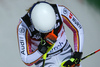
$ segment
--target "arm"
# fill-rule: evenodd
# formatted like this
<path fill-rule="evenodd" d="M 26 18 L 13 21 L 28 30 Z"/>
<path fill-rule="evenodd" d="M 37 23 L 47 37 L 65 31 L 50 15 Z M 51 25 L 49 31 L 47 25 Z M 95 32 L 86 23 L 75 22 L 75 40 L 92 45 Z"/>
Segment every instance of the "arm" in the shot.
<path fill-rule="evenodd" d="M 73 13 L 67 8 L 63 6 L 59 6 L 59 8 L 62 18 L 63 22 L 72 30 L 74 37 L 73 36 L 74 42 L 74 46 L 75 52 L 82 52 L 83 44 L 83 43 L 84 38 L 83 29 L 80 23 L 76 17 L 75 18 L 75 14 L 74 16 Z"/>
<path fill-rule="evenodd" d="M 33 52 L 31 49 L 31 47 L 30 43 L 31 45 L 30 40 L 31 42 L 30 38 L 31 39 L 28 33 L 28 31 L 26 27 L 25 28 L 24 23 L 21 19 L 20 22 L 17 27 L 17 33 L 19 48 L 19 50 L 22 61 L 27 65 L 30 66 L 38 61 L 42 56 L 42 55 L 36 48 Z M 34 44 L 33 43 L 33 45 L 34 45 Z"/>

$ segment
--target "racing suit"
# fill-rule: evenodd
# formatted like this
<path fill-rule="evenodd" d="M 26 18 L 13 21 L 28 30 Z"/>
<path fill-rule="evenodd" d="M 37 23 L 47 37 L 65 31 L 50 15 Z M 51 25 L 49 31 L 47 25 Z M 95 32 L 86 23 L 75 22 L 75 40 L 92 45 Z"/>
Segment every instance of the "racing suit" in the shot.
<path fill-rule="evenodd" d="M 60 67 L 60 66 L 62 62 L 71 58 L 73 52 L 71 47 L 69 43 L 68 42 L 67 38 L 65 34 L 65 30 L 63 25 L 64 23 L 70 28 L 73 33 L 74 45 L 74 50 L 77 52 L 82 52 L 83 42 L 84 38 L 83 29 L 80 23 L 73 13 L 66 7 L 62 5 L 54 4 L 50 4 L 53 8 L 55 10 L 56 16 L 56 22 L 54 30 L 56 35 L 57 35 L 57 40 L 54 46 L 51 51 L 47 54 L 47 58 L 45 62 L 45 67 Z M 19 47 L 20 55 L 22 60 L 26 65 L 30 66 L 34 64 L 35 64 L 36 67 L 42 67 L 43 63 L 43 59 L 42 58 L 43 54 L 38 50 L 38 46 L 41 40 L 41 34 L 43 33 L 38 32 L 34 27 L 32 24 L 31 20 L 30 22 L 30 17 L 29 13 L 26 13 L 22 18 L 21 16 L 19 23 L 17 27 L 17 34 Z"/>

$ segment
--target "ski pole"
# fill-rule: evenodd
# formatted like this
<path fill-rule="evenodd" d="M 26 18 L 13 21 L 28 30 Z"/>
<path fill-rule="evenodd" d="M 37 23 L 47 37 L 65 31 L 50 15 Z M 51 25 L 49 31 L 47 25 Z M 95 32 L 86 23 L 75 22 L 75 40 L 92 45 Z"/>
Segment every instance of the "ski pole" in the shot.
<path fill-rule="evenodd" d="M 43 56 L 43 60 L 44 58 L 43 63 L 43 67 L 44 67 L 46 58 L 47 57 L 47 53 L 53 48 L 54 44 L 47 50 L 47 51 Z"/>
<path fill-rule="evenodd" d="M 100 51 L 100 49 L 99 49 L 94 52 L 82 58 L 81 58 L 80 62 L 81 61 L 91 56 Z"/>
<path fill-rule="evenodd" d="M 47 54 L 51 49 L 52 51 L 52 49 L 54 46 L 57 39 L 57 36 L 54 34 L 54 30 L 52 30 L 52 32 L 47 35 L 46 39 L 47 43 L 48 41 L 50 45 L 51 45 L 43 56 L 42 59 L 43 57 L 43 67 L 45 66 L 45 62 L 47 55 Z M 50 39 L 49 40 L 49 38 L 50 38 Z"/>
<path fill-rule="evenodd" d="M 100 49 L 97 50 L 86 56 L 80 59 L 80 62 L 85 59 L 95 54 L 100 51 Z M 65 61 L 61 63 L 61 67 L 66 67 L 62 65 L 67 61 Z M 77 66 L 80 66 L 80 64 L 77 64 Z M 72 65 L 71 67 L 73 67 Z M 70 67 L 70 66 L 69 65 L 69 67 Z"/>

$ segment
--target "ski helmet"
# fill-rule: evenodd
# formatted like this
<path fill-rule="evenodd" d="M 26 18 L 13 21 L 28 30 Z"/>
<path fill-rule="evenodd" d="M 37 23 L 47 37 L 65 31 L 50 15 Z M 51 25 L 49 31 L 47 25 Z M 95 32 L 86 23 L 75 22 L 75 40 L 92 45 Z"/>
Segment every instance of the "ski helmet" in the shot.
<path fill-rule="evenodd" d="M 36 5 L 32 8 L 31 13 L 31 20 L 36 30 L 37 30 L 42 33 L 47 33 L 52 31 L 53 30 L 56 23 L 56 17 L 55 12 L 53 8 L 50 4 L 43 2 L 41 3 L 34 4 Z"/>

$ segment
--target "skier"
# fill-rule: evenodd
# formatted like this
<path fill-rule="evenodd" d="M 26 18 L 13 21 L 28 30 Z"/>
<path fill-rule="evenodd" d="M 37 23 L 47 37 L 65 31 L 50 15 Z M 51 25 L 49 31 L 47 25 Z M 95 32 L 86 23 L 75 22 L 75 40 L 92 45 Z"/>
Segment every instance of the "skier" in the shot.
<path fill-rule="evenodd" d="M 32 7 L 28 9 L 28 12 L 22 17 L 20 19 L 19 23 L 17 27 L 17 34 L 19 47 L 20 55 L 22 60 L 26 65 L 30 66 L 34 64 L 35 64 L 36 67 L 43 67 L 43 56 L 52 45 L 54 44 L 53 48 L 47 53 L 47 57 L 45 63 L 45 67 L 65 67 L 72 66 L 74 67 L 80 64 L 80 59 L 82 55 L 83 42 L 84 38 L 83 29 L 80 23 L 73 13 L 66 7 L 62 5 L 55 4 L 51 4 L 47 2 L 43 1 L 39 1 L 32 5 Z M 63 24 L 64 23 L 70 28 L 73 33 L 74 45 L 74 52 L 72 49 L 65 34 L 65 30 Z"/>

